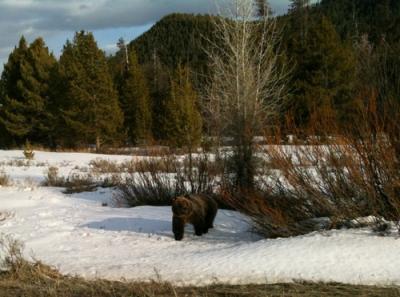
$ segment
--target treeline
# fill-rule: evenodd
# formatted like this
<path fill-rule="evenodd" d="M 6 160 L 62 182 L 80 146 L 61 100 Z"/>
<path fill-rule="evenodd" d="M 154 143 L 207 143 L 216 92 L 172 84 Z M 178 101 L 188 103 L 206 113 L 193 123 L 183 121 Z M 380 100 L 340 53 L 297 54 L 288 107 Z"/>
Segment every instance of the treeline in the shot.
<path fill-rule="evenodd" d="M 58 62 L 50 52 L 40 37 L 30 44 L 22 37 L 4 67 L 1 79 L 1 107 L 0 112 L 1 146 L 6 147 L 23 145 L 27 141 L 49 147 L 83 147 L 94 144 L 98 150 L 104 145 L 131 145 L 150 144 L 156 141 L 175 146 L 198 145 L 201 137 L 201 117 L 198 111 L 198 102 L 197 95 L 191 84 L 189 67 L 178 65 L 174 71 L 169 73 L 164 92 L 165 98 L 160 102 L 151 99 L 156 95 L 151 93 L 148 81 L 133 49 L 126 49 L 125 54 L 118 63 L 118 68 L 112 69 L 104 52 L 98 48 L 92 33 L 82 31 L 76 33 L 73 41 L 67 41 Z"/>
<path fill-rule="evenodd" d="M 73 40 L 66 42 L 59 61 L 52 55 L 40 37 L 29 45 L 23 37 L 10 55 L 2 73 L 0 83 L 0 147 L 21 146 L 27 141 L 49 147 L 83 147 L 96 144 L 97 149 L 104 145 L 124 145 L 165 144 L 177 147 L 199 145 L 202 134 L 207 132 L 207 114 L 203 112 L 201 99 L 208 84 L 209 73 L 213 70 L 204 51 L 210 43 L 216 43 L 211 17 L 179 14 L 173 14 L 162 19 L 151 29 L 127 45 L 122 39 L 118 44 L 120 50 L 109 58 L 98 47 L 92 34 L 84 31 L 77 32 Z M 287 15 L 276 17 L 282 36 L 283 55 L 278 59 L 291 70 L 287 85 L 288 97 L 282 107 L 281 116 L 282 123 L 290 117 L 298 126 L 305 125 L 317 114 L 328 108 L 334 110 L 343 125 L 353 124 L 354 118 L 354 109 L 366 95 L 374 94 L 378 103 L 386 98 L 400 98 L 400 59 L 398 54 L 400 49 L 400 4 L 395 0 L 324 0 L 314 6 L 307 0 L 293 0 Z"/>

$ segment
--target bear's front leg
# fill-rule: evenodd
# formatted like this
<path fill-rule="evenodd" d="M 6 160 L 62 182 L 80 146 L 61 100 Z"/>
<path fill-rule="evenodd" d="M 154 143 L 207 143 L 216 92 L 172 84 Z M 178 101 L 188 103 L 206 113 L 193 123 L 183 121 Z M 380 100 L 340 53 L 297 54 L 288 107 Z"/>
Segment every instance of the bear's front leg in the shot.
<path fill-rule="evenodd" d="M 181 218 L 175 217 L 173 217 L 172 226 L 173 231 L 175 239 L 176 240 L 178 241 L 183 239 L 184 233 L 184 222 Z"/>
<path fill-rule="evenodd" d="M 194 221 L 193 227 L 194 225 L 194 230 L 196 235 L 199 236 L 203 235 L 204 231 L 204 229 L 205 225 L 203 220 L 198 219 L 195 223 Z"/>

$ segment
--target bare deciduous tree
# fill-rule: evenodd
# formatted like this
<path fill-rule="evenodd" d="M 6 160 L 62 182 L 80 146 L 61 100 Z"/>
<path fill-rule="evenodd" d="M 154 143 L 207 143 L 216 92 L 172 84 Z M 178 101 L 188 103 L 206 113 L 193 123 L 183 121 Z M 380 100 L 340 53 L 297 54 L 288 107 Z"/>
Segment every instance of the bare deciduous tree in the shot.
<path fill-rule="evenodd" d="M 276 19 L 271 17 L 268 12 L 259 19 L 257 15 L 257 6 L 253 0 L 229 0 L 221 11 L 220 16 L 214 19 L 214 23 L 217 40 L 207 52 L 211 63 L 212 74 L 208 96 L 208 111 L 213 125 L 215 136 L 224 136 L 233 138 L 234 155 L 232 159 L 232 171 L 235 175 L 235 185 L 241 188 L 252 188 L 255 170 L 253 162 L 254 154 L 253 140 L 255 136 L 261 135 L 269 119 L 277 113 L 284 94 L 287 73 L 280 50 L 280 32 L 277 28 Z"/>

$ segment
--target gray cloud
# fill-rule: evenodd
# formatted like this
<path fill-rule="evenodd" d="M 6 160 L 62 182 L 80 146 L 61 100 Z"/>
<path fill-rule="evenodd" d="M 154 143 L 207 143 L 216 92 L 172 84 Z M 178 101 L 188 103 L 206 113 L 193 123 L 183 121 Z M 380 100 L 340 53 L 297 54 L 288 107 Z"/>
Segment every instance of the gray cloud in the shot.
<path fill-rule="evenodd" d="M 31 40 L 38 36 L 46 38 L 53 37 L 62 32 L 72 32 L 83 29 L 88 30 L 95 30 L 136 26 L 153 23 L 165 15 L 174 12 L 207 13 L 213 13 L 215 9 L 215 0 L 64 0 L 0 0 L 0 63 L 2 63 L 8 55 L 7 51 L 16 44 L 22 34 Z M 288 0 L 273 0 L 272 4 L 278 13 L 284 11 Z"/>

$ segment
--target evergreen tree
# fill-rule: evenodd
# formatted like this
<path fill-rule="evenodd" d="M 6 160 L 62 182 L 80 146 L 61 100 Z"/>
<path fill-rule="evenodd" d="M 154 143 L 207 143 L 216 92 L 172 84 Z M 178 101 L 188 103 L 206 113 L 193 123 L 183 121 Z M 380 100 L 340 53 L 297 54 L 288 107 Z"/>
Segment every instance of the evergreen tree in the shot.
<path fill-rule="evenodd" d="M 29 131 L 25 129 L 19 129 L 19 123 L 23 123 L 25 121 L 24 117 L 15 113 L 16 105 L 20 106 L 19 101 L 11 98 L 16 98 L 20 97 L 20 93 L 17 87 L 17 82 L 21 80 L 21 75 L 20 66 L 22 62 L 26 57 L 28 46 L 25 38 L 22 36 L 17 47 L 15 47 L 13 51 L 9 56 L 7 63 L 5 64 L 1 79 L 2 83 L 2 90 L 0 116 L 0 121 L 2 129 L 3 139 L 7 137 L 6 143 L 15 145 L 21 143 L 21 138 L 26 135 Z"/>
<path fill-rule="evenodd" d="M 61 127 L 64 126 L 63 137 L 63 143 L 70 146 L 85 145 L 92 143 L 96 143 L 96 150 L 100 149 L 101 143 L 114 142 L 119 139 L 123 118 L 118 99 L 108 67 L 104 52 L 99 49 L 92 33 L 82 31 L 76 33 L 72 43 L 68 41 L 65 46 L 60 61 L 58 79 L 63 82 L 58 91 L 61 97 L 59 104 L 61 111 Z"/>
<path fill-rule="evenodd" d="M 316 9 L 331 19 L 337 30 L 343 39 L 347 39 L 356 37 L 360 37 L 367 34 L 371 43 L 378 44 L 382 39 L 397 40 L 396 36 L 399 31 L 400 9 L 400 1 L 396 0 L 322 0 L 317 4 Z"/>
<path fill-rule="evenodd" d="M 292 103 L 291 108 L 298 124 L 307 122 L 311 113 L 328 106 L 335 107 L 343 114 L 346 107 L 350 102 L 351 95 L 355 74 L 355 59 L 351 48 L 341 42 L 340 38 L 332 24 L 327 18 L 323 16 L 315 15 L 309 25 L 308 34 L 303 41 L 300 37 L 302 34 L 301 30 L 296 24 L 296 20 L 288 26 L 289 33 L 286 37 L 287 43 L 287 51 L 289 55 L 296 63 L 293 71 L 291 84 L 292 88 Z"/>
<path fill-rule="evenodd" d="M 289 7 L 291 25 L 300 33 L 296 38 L 299 38 L 303 46 L 305 46 L 306 41 L 308 33 L 309 22 L 310 12 L 310 0 L 291 0 L 290 9 Z"/>
<path fill-rule="evenodd" d="M 178 66 L 173 79 L 171 81 L 171 86 L 170 95 L 165 105 L 165 109 L 166 115 L 164 125 L 164 134 L 168 143 L 172 146 L 178 147 L 182 147 L 186 146 L 192 149 L 193 148 L 200 143 L 202 131 L 202 119 L 197 107 L 197 95 L 193 88 L 189 78 L 190 73 L 187 67 Z"/>
<path fill-rule="evenodd" d="M 132 143 L 136 144 L 143 143 L 151 139 L 151 112 L 150 97 L 146 79 L 138 62 L 136 53 L 132 48 L 129 52 L 123 81 L 121 89 L 121 104 L 125 117 L 125 128 Z"/>
<path fill-rule="evenodd" d="M 48 144 L 48 134 L 51 127 L 49 121 L 50 115 L 48 110 L 49 100 L 49 75 L 56 62 L 55 58 L 50 54 L 42 39 L 38 37 L 28 48 L 25 38 L 22 37 L 17 48 L 11 53 L 8 61 L 5 66 L 2 76 L 3 91 L 2 104 L 0 115 L 0 122 L 4 128 L 14 140 L 15 144 L 22 144 L 28 139 L 36 143 Z"/>
<path fill-rule="evenodd" d="M 169 96 L 170 92 L 170 74 L 168 68 L 162 64 L 158 56 L 156 51 L 154 51 L 152 56 L 152 60 L 148 62 L 143 65 L 143 69 L 149 83 L 150 94 L 152 106 L 152 131 L 153 137 L 157 140 L 162 140 L 165 138 L 163 133 L 164 127 L 164 120 L 166 115 L 164 106 Z"/>
<path fill-rule="evenodd" d="M 0 146 L 1 148 L 5 148 L 12 143 L 12 138 L 7 131 L 4 126 L 5 125 L 0 124 Z M 1 114 L 1 110 L 3 106 L 3 104 L 5 100 L 5 93 L 3 80 L 0 76 L 0 116 Z"/>

